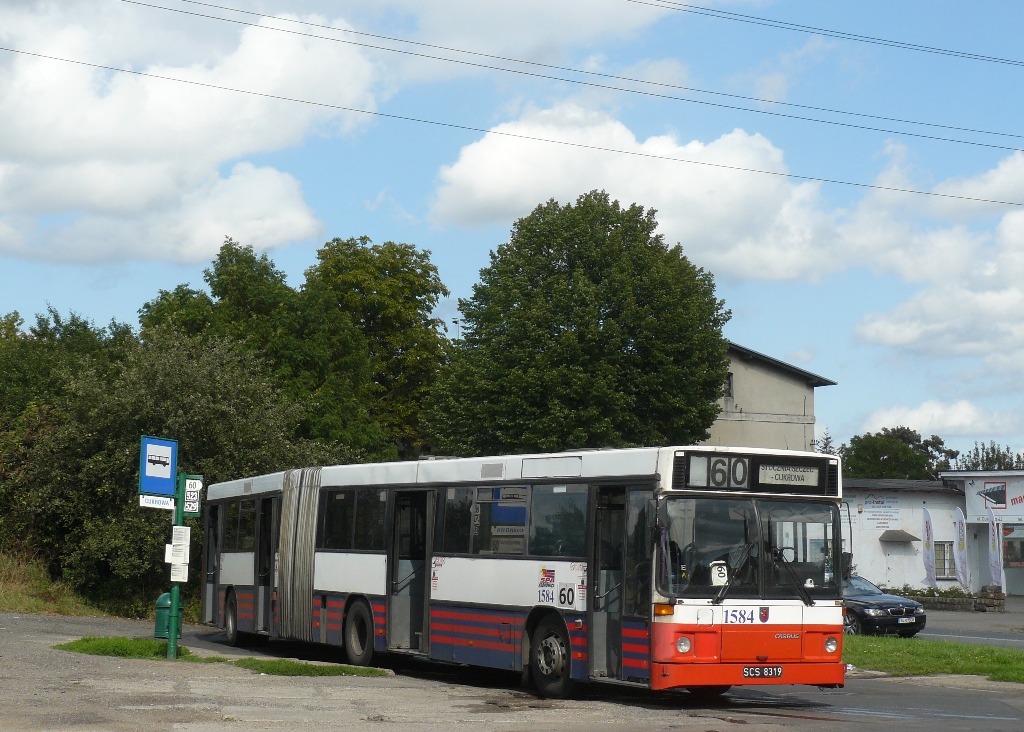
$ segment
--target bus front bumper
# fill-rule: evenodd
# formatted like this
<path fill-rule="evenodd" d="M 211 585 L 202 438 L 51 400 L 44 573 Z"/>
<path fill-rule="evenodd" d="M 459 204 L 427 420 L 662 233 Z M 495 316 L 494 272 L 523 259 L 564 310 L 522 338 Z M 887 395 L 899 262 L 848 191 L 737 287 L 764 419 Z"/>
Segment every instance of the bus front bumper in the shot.
<path fill-rule="evenodd" d="M 787 684 L 843 687 L 845 680 L 845 664 L 841 662 L 813 663 L 805 662 L 787 662 L 775 664 L 756 663 L 655 663 L 651 665 L 651 689 L 659 690 L 681 687 L 710 686 L 773 685 Z"/>

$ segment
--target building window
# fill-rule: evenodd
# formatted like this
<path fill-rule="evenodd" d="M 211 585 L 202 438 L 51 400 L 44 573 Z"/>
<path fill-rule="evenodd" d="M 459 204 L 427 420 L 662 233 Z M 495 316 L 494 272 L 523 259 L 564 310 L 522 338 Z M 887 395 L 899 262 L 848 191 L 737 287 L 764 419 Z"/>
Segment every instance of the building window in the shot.
<path fill-rule="evenodd" d="M 953 542 L 935 542 L 935 557 L 936 579 L 956 579 L 953 553 Z"/>
<path fill-rule="evenodd" d="M 734 376 L 732 372 L 728 372 L 725 384 L 724 389 L 724 398 L 734 398 Z"/>

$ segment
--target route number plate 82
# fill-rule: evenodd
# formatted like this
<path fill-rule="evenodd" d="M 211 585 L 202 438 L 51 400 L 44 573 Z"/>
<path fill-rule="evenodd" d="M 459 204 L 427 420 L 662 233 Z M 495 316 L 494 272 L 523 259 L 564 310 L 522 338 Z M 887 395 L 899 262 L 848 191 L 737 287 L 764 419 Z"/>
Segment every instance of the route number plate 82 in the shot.
<path fill-rule="evenodd" d="M 783 674 L 783 666 L 749 666 L 743 668 L 742 674 L 744 678 L 781 678 Z"/>

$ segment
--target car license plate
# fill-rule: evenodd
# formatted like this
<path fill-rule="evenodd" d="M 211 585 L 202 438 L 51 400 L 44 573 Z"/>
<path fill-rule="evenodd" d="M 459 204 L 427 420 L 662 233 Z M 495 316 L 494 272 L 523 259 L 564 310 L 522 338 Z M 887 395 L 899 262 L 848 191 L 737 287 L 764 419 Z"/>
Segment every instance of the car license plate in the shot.
<path fill-rule="evenodd" d="M 907 623 L 914 623 L 916 618 L 912 617 L 901 617 L 899 618 L 898 619 L 898 623 L 902 624 Z"/>
<path fill-rule="evenodd" d="M 752 666 L 743 668 L 742 674 L 744 678 L 781 678 L 783 674 L 783 666 Z"/>

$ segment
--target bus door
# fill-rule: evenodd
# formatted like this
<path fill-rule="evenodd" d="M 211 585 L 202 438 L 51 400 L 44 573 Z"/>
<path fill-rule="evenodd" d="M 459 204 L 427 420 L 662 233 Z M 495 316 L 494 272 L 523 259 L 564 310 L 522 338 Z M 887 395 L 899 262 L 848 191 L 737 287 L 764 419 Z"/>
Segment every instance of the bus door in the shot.
<path fill-rule="evenodd" d="M 388 599 L 388 650 L 406 650 L 427 654 L 429 650 L 428 581 L 432 551 L 432 541 L 436 491 L 395 491 L 394 496 L 393 522 L 388 557 L 389 578 Z"/>
<path fill-rule="evenodd" d="M 219 625 L 220 620 L 219 615 L 218 590 L 220 563 L 220 556 L 222 547 L 220 518 L 221 506 L 216 504 L 208 504 L 205 519 L 203 567 L 204 567 L 204 581 L 202 596 L 202 623 Z"/>
<path fill-rule="evenodd" d="M 278 539 L 277 532 L 279 505 L 279 498 L 264 498 L 259 500 L 256 543 L 256 607 L 255 630 L 267 632 L 271 631 L 271 600 L 274 587 L 274 569 L 276 548 Z"/>
<path fill-rule="evenodd" d="M 623 567 L 626 494 L 624 486 L 597 486 L 596 490 L 595 511 L 593 524 L 594 538 L 589 565 L 591 593 L 590 598 L 590 677 L 595 678 L 621 679 L 622 620 L 624 591 L 623 580 Z"/>

